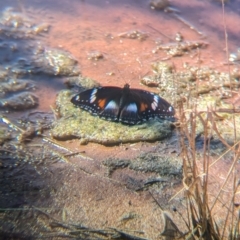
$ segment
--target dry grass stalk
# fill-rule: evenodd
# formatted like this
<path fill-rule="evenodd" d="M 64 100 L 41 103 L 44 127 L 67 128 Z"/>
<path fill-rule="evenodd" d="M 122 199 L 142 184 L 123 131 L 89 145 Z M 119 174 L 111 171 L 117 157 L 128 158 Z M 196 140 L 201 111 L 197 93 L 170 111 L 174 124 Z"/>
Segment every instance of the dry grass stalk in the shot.
<path fill-rule="evenodd" d="M 225 239 L 227 235 L 231 239 L 239 239 L 239 218 L 240 213 L 236 216 L 234 204 L 234 200 L 238 191 L 239 183 L 237 179 L 235 167 L 240 155 L 240 144 L 235 142 L 234 146 L 230 146 L 224 138 L 218 133 L 214 118 L 214 112 L 209 110 L 204 115 L 193 108 L 193 112 L 189 114 L 188 119 L 181 105 L 179 110 L 180 129 L 179 127 L 183 164 L 183 173 L 184 175 L 183 182 L 187 205 L 188 225 L 187 223 L 188 233 L 186 239 Z M 213 202 L 210 202 L 209 197 L 209 175 L 210 165 L 209 158 L 210 140 L 213 134 L 217 135 L 224 145 L 228 148 L 226 152 L 232 152 L 234 158 L 226 176 L 225 180 L 222 184 Z M 197 120 L 200 120 L 204 130 L 202 135 L 204 140 L 202 152 L 202 168 L 197 163 L 197 154 L 195 145 L 197 136 L 196 127 Z M 225 206 L 227 210 L 225 216 L 221 216 L 224 224 L 220 226 L 217 222 L 213 210 L 220 203 Z M 229 185 L 230 181 L 232 181 L 232 191 L 231 196 L 228 197 L 229 201 L 228 203 L 223 203 L 221 199 L 221 195 L 224 191 L 226 185 Z"/>

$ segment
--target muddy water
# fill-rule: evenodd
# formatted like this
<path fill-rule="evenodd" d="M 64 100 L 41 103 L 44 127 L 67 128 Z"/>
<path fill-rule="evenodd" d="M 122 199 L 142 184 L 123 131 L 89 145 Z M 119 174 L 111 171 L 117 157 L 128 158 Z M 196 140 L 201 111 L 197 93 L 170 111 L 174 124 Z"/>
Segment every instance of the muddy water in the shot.
<path fill-rule="evenodd" d="M 130 83 L 132 87 L 150 90 L 146 86 L 140 85 L 140 79 L 151 72 L 151 63 L 157 60 L 165 59 L 169 57 L 165 51 L 153 52 L 159 42 L 167 44 L 174 41 L 177 33 L 181 33 L 185 40 L 192 41 L 203 41 L 209 44 L 207 48 L 194 51 L 179 57 L 174 57 L 167 59 L 179 69 L 183 68 L 183 63 L 187 62 L 197 66 L 206 65 L 215 69 L 228 71 L 225 42 L 222 11 L 221 4 L 217 1 L 171 1 L 171 8 L 164 11 L 155 11 L 149 7 L 148 1 L 113 0 L 107 1 L 92 0 L 88 1 L 57 1 L 33 0 L 10 1 L 0 2 L 0 11 L 9 6 L 34 19 L 35 22 L 44 22 L 50 25 L 48 33 L 36 37 L 34 41 L 39 41 L 46 46 L 65 50 L 72 54 L 78 62 L 82 75 L 95 79 L 102 85 L 122 86 L 126 83 Z M 74 151 L 83 151 L 83 157 L 70 158 L 66 162 L 48 163 L 34 173 L 35 168 L 27 167 L 35 182 L 29 192 L 20 197 L 22 202 L 15 205 L 20 208 L 33 205 L 37 208 L 48 212 L 53 218 L 66 223 L 77 223 L 95 229 L 104 229 L 112 227 L 135 233 L 139 236 L 155 240 L 164 227 L 159 208 L 154 204 L 148 191 L 136 192 L 136 188 L 141 188 L 141 183 L 147 179 L 159 177 L 156 173 L 135 172 L 130 169 L 119 169 L 110 176 L 101 162 L 108 157 L 132 159 L 142 153 L 155 153 L 177 158 L 180 150 L 177 138 L 173 137 L 162 142 L 127 144 L 119 146 L 107 147 L 91 143 L 85 146 L 80 145 L 77 139 L 59 143 L 64 147 Z M 60 90 L 65 88 L 64 82 L 66 77 L 41 76 L 33 76 L 37 89 L 35 93 L 39 96 L 39 106 L 36 111 L 50 111 L 55 104 L 56 95 Z M 238 47 L 240 27 L 239 22 L 240 7 L 238 1 L 226 5 L 226 22 L 230 52 L 236 52 Z M 184 230 L 184 226 L 179 216 L 174 214 L 168 200 L 177 190 L 181 188 L 180 181 L 173 179 L 172 184 L 166 191 L 166 187 L 151 189 L 162 203 L 164 209 L 168 209 L 179 227 Z M 131 31 L 137 30 L 147 34 L 147 39 L 138 39 L 120 38 L 119 34 Z M 95 60 L 89 59 L 89 54 L 97 51 L 103 54 L 103 59 Z M 11 113 L 6 116 L 13 121 L 23 114 L 23 112 Z M 53 231 L 48 221 L 39 216 L 40 220 L 45 223 L 38 228 L 48 227 L 49 232 Z M 175 200 L 174 204 L 181 209 L 181 196 Z M 29 224 L 34 227 L 34 217 L 29 217 Z M 22 224 L 18 224 L 15 232 L 21 232 Z M 41 190 L 33 196 L 34 187 Z M 42 143 L 41 139 L 37 139 L 36 144 Z M 15 201 L 13 205 L 7 207 L 14 207 Z M 171 102 L 175 101 L 174 96 Z"/>
<path fill-rule="evenodd" d="M 154 61 L 164 59 L 167 57 L 166 53 L 160 52 L 153 54 L 152 51 L 156 46 L 156 42 L 168 43 L 175 39 L 175 35 L 179 32 L 183 35 L 185 40 L 194 41 L 203 40 L 209 43 L 209 48 L 200 51 L 198 57 L 197 53 L 191 54 L 187 54 L 183 57 L 170 59 L 177 67 L 181 68 L 184 62 L 188 62 L 205 65 L 220 69 L 228 68 L 224 65 L 226 58 L 224 33 L 221 4 L 213 1 L 194 1 L 190 3 L 186 1 L 172 1 L 172 8 L 177 13 L 166 13 L 162 11 L 155 11 L 150 8 L 147 1 L 106 1 L 71 1 L 71 4 L 64 1 L 53 2 L 43 1 L 26 1 L 10 2 L 12 1 L 5 2 L 5 6 L 12 6 L 17 10 L 34 17 L 36 21 L 49 23 L 51 26 L 49 33 L 43 38 L 39 40 L 54 48 L 62 48 L 70 52 L 79 62 L 82 74 L 92 78 L 104 85 L 122 86 L 126 83 L 130 83 L 132 87 L 139 87 L 139 79 L 151 71 L 150 64 Z M 227 14 L 226 21 L 229 40 L 229 49 L 236 52 L 237 48 L 238 36 L 237 34 L 240 30 L 237 21 L 239 9 L 236 0 L 234 3 L 227 5 L 225 10 Z M 48 106 L 54 104 L 55 95 L 55 91 L 62 87 L 61 80 L 51 80 L 46 78 L 39 81 L 41 92 L 40 108 L 46 110 Z M 140 30 L 148 34 L 147 40 L 143 41 L 135 39 L 118 38 L 119 34 L 131 30 Z M 94 51 L 99 51 L 104 55 L 104 59 L 99 61 L 92 61 L 88 59 L 88 54 Z M 184 23 L 178 19 L 177 15 L 183 19 Z M 199 55 L 201 59 L 201 63 L 197 63 Z M 4 8 L 3 3 L 1 3 L 2 10 Z"/>

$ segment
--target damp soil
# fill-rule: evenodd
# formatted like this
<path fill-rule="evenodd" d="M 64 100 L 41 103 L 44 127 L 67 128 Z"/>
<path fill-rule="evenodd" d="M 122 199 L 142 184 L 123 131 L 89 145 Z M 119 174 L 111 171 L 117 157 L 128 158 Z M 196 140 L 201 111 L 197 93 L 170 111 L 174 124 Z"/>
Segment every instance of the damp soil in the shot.
<path fill-rule="evenodd" d="M 239 108 L 239 31 L 239 5 L 236 0 L 226 4 L 225 9 L 229 48 L 230 52 L 226 54 L 221 4 L 217 1 L 158 1 L 123 1 L 99 1 L 95 0 L 83 1 L 36 1 L 9 1 L 0 4 L 0 50 L 1 54 L 0 83 L 0 209 L 1 235 L 6 238 L 33 238 L 46 237 L 54 239 L 76 238 L 91 239 L 158 239 L 164 228 L 162 210 L 167 211 L 179 229 L 174 236 L 187 230 L 182 217 L 186 217 L 186 212 L 182 187 L 182 161 L 178 130 L 173 128 L 171 123 L 166 123 L 164 137 L 158 132 L 164 132 L 159 125 L 151 125 L 152 129 L 145 125 L 136 127 L 138 132 L 152 130 L 147 135 L 155 134 L 153 138 L 133 137 L 124 142 L 118 135 L 110 144 L 104 144 L 98 131 L 96 141 L 90 141 L 93 130 L 107 128 L 115 134 L 119 123 L 110 123 L 84 112 L 81 116 L 86 124 L 91 124 L 89 132 L 80 131 L 72 138 L 71 117 L 75 109 L 65 100 L 83 88 L 90 88 L 94 86 L 116 86 L 123 87 L 126 82 L 133 87 L 157 93 L 172 103 L 178 111 L 180 102 L 191 103 L 185 109 L 190 109 L 197 104 L 202 111 L 206 110 L 210 104 L 218 109 L 229 109 L 231 104 Z M 233 116 L 231 112 L 218 113 L 215 119 L 221 134 L 230 145 L 234 142 L 234 132 L 230 120 Z M 230 156 L 225 153 L 224 160 L 215 164 L 210 173 L 211 189 L 218 189 L 221 183 L 221 176 L 226 176 L 230 163 Z M 211 161 L 213 162 L 227 149 L 215 134 L 209 141 Z M 198 123 L 196 143 L 199 165 L 204 145 L 202 124 Z M 229 72 L 234 84 L 234 94 L 230 95 L 230 87 L 228 83 Z M 62 114 L 58 105 L 60 96 L 69 96 L 61 103 L 61 107 L 67 114 Z M 117 134 L 131 133 L 127 125 Z M 236 124 L 239 125 L 239 117 L 236 113 Z M 56 128 L 61 124 L 61 128 L 56 134 Z M 65 134 L 70 127 L 70 135 Z M 231 64 L 226 64 L 229 57 Z M 177 110 L 176 120 L 180 114 Z"/>

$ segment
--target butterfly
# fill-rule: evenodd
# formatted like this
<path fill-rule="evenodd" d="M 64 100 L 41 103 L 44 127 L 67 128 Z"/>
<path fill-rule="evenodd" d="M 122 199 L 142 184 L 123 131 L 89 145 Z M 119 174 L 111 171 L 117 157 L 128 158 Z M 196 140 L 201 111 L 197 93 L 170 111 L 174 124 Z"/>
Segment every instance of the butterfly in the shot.
<path fill-rule="evenodd" d="M 138 89 L 130 89 L 130 84 L 125 84 L 123 88 L 117 87 L 101 87 L 89 89 L 82 92 L 74 96 L 71 100 L 73 104 L 91 113 L 107 120 L 119 122 L 126 124 L 132 125 L 140 123 L 156 117 L 163 118 L 173 118 L 175 113 L 174 108 L 165 100 L 154 93 Z"/>

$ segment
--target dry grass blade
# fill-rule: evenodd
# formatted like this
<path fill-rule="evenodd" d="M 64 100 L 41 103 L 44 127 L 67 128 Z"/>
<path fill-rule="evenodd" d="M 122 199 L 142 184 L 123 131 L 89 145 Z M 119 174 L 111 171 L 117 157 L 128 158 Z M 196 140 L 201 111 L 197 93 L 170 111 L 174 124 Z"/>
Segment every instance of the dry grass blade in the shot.
<path fill-rule="evenodd" d="M 216 197 L 215 200 L 212 205 L 211 210 L 212 210 L 218 199 L 220 194 L 223 190 L 224 187 L 228 181 L 229 178 L 232 173 L 233 171 L 234 173 L 234 168 L 236 164 L 239 159 L 240 155 L 240 145 L 238 145 L 238 153 L 235 157 L 233 162 L 229 170 L 225 180 L 220 189 L 219 192 Z"/>
<path fill-rule="evenodd" d="M 183 173 L 184 175 L 183 182 L 187 205 L 188 222 L 187 226 L 188 230 L 187 239 L 224 239 L 228 235 L 232 239 L 239 239 L 239 212 L 237 218 L 235 215 L 234 200 L 238 192 L 238 182 L 235 167 L 237 162 L 240 157 L 240 147 L 239 143 L 236 143 L 232 146 L 228 145 L 218 132 L 216 124 L 215 124 L 212 111 L 208 111 L 204 118 L 201 112 L 196 111 L 189 114 L 188 120 L 183 110 L 180 107 L 180 118 L 181 126 L 179 130 L 180 132 L 180 140 L 182 152 L 183 166 Z M 209 174 L 210 167 L 214 165 L 220 158 L 230 152 L 234 156 L 233 161 L 229 169 L 224 181 L 221 186 L 212 203 L 209 199 Z M 209 163 L 210 149 L 210 141 L 209 140 L 214 134 L 218 136 L 225 146 L 228 146 L 227 151 L 211 164 Z M 201 154 L 202 158 L 202 170 L 199 170 L 199 166 L 195 144 L 197 134 L 196 131 L 196 124 L 198 118 L 203 126 L 203 146 Z M 221 225 L 215 222 L 214 210 L 217 203 L 223 204 L 226 214 L 221 216 L 223 224 Z M 234 177 L 231 195 L 228 194 L 228 202 L 222 202 L 221 197 L 222 193 L 226 191 L 225 187 L 229 185 Z"/>
<path fill-rule="evenodd" d="M 178 228 L 169 215 L 165 210 L 164 212 L 161 206 L 158 202 L 157 200 L 151 192 L 149 192 L 154 200 L 156 202 L 160 209 L 162 214 L 162 216 L 164 223 L 164 228 L 160 235 L 166 238 L 164 239 L 166 240 L 175 239 L 179 239 L 183 237 L 184 235 Z"/>
<path fill-rule="evenodd" d="M 209 148 L 208 144 L 209 144 L 208 138 L 209 134 L 207 130 L 209 124 L 209 120 L 211 120 L 211 114 L 207 114 L 205 121 L 202 116 L 195 110 L 195 112 L 189 115 L 189 127 L 185 124 L 181 125 L 185 127 L 180 129 L 182 154 L 183 161 L 184 175 L 183 184 L 184 184 L 187 203 L 188 218 L 191 229 L 189 232 L 187 239 L 219 239 L 220 234 L 216 228 L 209 209 L 208 202 L 208 195 L 207 191 L 209 162 L 207 152 Z M 203 124 L 204 130 L 204 138 L 203 155 L 204 159 L 203 164 L 203 174 L 199 175 L 198 167 L 196 161 L 196 149 L 195 145 L 196 135 L 196 121 L 198 117 Z M 182 123 L 186 123 L 186 118 L 183 111 L 180 120 Z M 187 145 L 185 139 L 187 137 Z"/>

